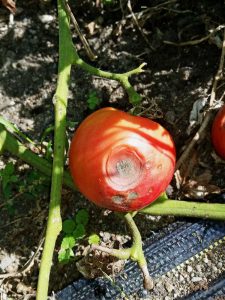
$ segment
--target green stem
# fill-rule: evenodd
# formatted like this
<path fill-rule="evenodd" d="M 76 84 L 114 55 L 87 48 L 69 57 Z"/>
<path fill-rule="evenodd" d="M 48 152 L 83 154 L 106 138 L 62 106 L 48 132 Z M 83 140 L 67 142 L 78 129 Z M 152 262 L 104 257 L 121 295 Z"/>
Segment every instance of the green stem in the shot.
<path fill-rule="evenodd" d="M 39 170 L 39 171 L 45 175 L 50 177 L 52 174 L 52 164 L 43 158 L 39 156 L 30 150 L 13 136 L 11 133 L 6 130 L 4 126 L 0 124 L 0 148 L 1 150 L 1 145 L 3 145 L 3 149 L 8 151 L 13 155 L 21 159 L 25 162 L 29 164 L 31 166 Z M 76 190 L 76 188 L 70 175 L 68 172 L 64 172 L 63 181 L 64 184 L 71 189 Z"/>
<path fill-rule="evenodd" d="M 61 193 L 63 176 L 64 164 L 65 139 L 66 125 L 66 115 L 68 91 L 69 82 L 72 58 L 73 56 L 73 49 L 68 19 L 65 11 L 65 7 L 62 0 L 58 0 L 59 33 L 59 56 L 58 79 L 55 97 L 55 119 L 54 152 L 52 175 L 52 179 L 50 201 L 49 213 L 47 225 L 46 237 L 41 261 L 37 292 L 37 300 L 44 300 L 47 298 L 50 273 L 52 261 L 56 240 L 62 228 L 62 222 L 60 213 Z"/>
<path fill-rule="evenodd" d="M 143 283 L 145 288 L 149 290 L 153 289 L 153 282 L 148 271 L 147 264 L 142 247 L 142 238 L 140 233 L 135 223 L 131 214 L 129 213 L 128 213 L 124 216 L 127 223 L 132 234 L 133 241 L 132 246 L 130 249 L 130 257 L 132 260 L 137 262 L 143 274 Z"/>
<path fill-rule="evenodd" d="M 83 69 L 93 75 L 106 78 L 109 79 L 115 80 L 121 83 L 121 84 L 127 92 L 128 94 L 129 100 L 131 104 L 135 105 L 139 104 L 141 100 L 141 96 L 137 93 L 129 81 L 129 77 L 134 74 L 140 73 L 144 71 L 142 68 L 147 64 L 143 63 L 139 67 L 125 73 L 115 73 L 103 71 L 90 65 L 81 59 L 78 54 L 75 48 L 74 49 L 74 64 L 81 67 Z"/>
<path fill-rule="evenodd" d="M 198 202 L 186 201 L 173 200 L 167 199 L 169 200 L 158 200 L 154 202 L 150 205 L 140 210 L 139 213 L 154 215 L 169 215 L 183 217 L 187 217 L 200 218 L 218 220 L 225 220 L 225 204 L 213 203 Z"/>

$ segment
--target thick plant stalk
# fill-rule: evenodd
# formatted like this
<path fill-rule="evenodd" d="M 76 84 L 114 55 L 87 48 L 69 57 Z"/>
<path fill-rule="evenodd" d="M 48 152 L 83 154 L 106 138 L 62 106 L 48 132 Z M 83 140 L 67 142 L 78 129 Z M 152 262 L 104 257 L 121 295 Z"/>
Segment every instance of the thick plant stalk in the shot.
<path fill-rule="evenodd" d="M 56 93 L 54 97 L 55 113 L 54 157 L 53 159 L 52 178 L 49 212 L 46 237 L 41 261 L 37 292 L 37 300 L 43 300 L 47 299 L 50 273 L 52 261 L 56 240 L 62 228 L 62 222 L 60 213 L 61 193 L 63 177 L 64 163 L 65 140 L 66 124 L 66 113 L 67 105 L 68 89 L 73 51 L 72 43 L 68 19 L 65 10 L 64 4 L 62 0 L 58 0 L 59 35 L 59 56 L 58 79 Z"/>
<path fill-rule="evenodd" d="M 154 202 L 150 205 L 143 209 L 138 212 L 153 215 L 169 215 L 183 217 L 187 217 L 200 218 L 218 220 L 225 220 L 225 204 L 199 202 L 185 201 L 173 200 L 170 199 L 166 200 L 158 200 Z"/>

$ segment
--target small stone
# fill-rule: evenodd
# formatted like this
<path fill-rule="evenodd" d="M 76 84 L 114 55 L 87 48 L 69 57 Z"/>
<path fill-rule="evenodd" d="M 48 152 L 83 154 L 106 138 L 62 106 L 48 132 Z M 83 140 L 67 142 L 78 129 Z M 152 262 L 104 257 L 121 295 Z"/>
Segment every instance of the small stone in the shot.
<path fill-rule="evenodd" d="M 192 280 L 192 282 L 198 282 L 202 281 L 202 277 L 194 277 L 190 280 Z"/>
<path fill-rule="evenodd" d="M 194 270 L 193 269 L 191 266 L 187 266 L 187 272 L 190 273 Z"/>
<path fill-rule="evenodd" d="M 223 267 L 223 263 L 221 262 L 220 261 L 217 265 L 218 269 L 221 269 Z"/>
<path fill-rule="evenodd" d="M 46 14 L 44 15 L 40 15 L 39 18 L 42 23 L 49 23 L 53 21 L 54 19 L 55 18 L 51 15 Z"/>
<path fill-rule="evenodd" d="M 203 259 L 204 263 L 208 264 L 209 261 L 207 257 L 206 257 Z"/>
<path fill-rule="evenodd" d="M 181 275 L 180 274 L 179 281 L 182 282 L 184 281 L 184 277 Z"/>
<path fill-rule="evenodd" d="M 202 270 L 201 265 L 196 265 L 196 269 L 198 272 L 202 272 Z"/>
<path fill-rule="evenodd" d="M 218 268 L 215 266 L 213 266 L 212 269 L 216 274 L 218 272 Z"/>
<path fill-rule="evenodd" d="M 174 287 L 168 282 L 166 282 L 165 285 L 166 290 L 170 293 L 174 290 Z"/>

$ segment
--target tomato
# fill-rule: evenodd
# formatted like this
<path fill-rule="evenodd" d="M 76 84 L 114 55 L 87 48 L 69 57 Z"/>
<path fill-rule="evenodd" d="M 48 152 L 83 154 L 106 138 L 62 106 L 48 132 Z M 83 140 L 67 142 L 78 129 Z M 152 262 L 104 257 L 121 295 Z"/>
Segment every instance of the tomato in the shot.
<path fill-rule="evenodd" d="M 88 116 L 81 124 L 76 131 L 72 139 L 69 154 L 69 166 L 75 184 L 85 197 L 99 206 L 112 210 L 124 212 L 138 210 L 146 206 L 157 198 L 167 187 L 173 176 L 175 165 L 175 148 L 174 143 L 168 131 L 159 124 L 146 118 L 134 116 L 113 108 L 108 107 L 99 110 Z"/>
<path fill-rule="evenodd" d="M 211 133 L 212 143 L 215 149 L 215 150 L 221 158 L 225 159 L 225 104 L 219 111 L 216 116 L 213 122 L 212 129 Z"/>

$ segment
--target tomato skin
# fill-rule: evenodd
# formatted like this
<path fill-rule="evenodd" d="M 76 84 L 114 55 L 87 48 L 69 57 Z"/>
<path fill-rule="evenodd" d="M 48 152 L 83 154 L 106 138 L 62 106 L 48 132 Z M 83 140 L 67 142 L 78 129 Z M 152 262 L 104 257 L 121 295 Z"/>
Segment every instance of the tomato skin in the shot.
<path fill-rule="evenodd" d="M 88 116 L 79 126 L 74 135 L 71 144 L 69 154 L 69 165 L 72 177 L 77 187 L 85 197 L 99 206 L 112 210 L 124 212 L 138 210 L 146 206 L 157 198 L 167 187 L 173 176 L 175 165 L 175 148 L 174 143 L 169 133 L 162 126 L 155 122 L 146 118 L 129 115 L 129 114 L 113 108 L 108 107 L 99 110 Z"/>
<path fill-rule="evenodd" d="M 224 104 L 217 114 L 213 122 L 211 134 L 212 142 L 213 145 L 215 150 L 220 157 L 224 159 L 225 159 L 225 106 Z"/>

